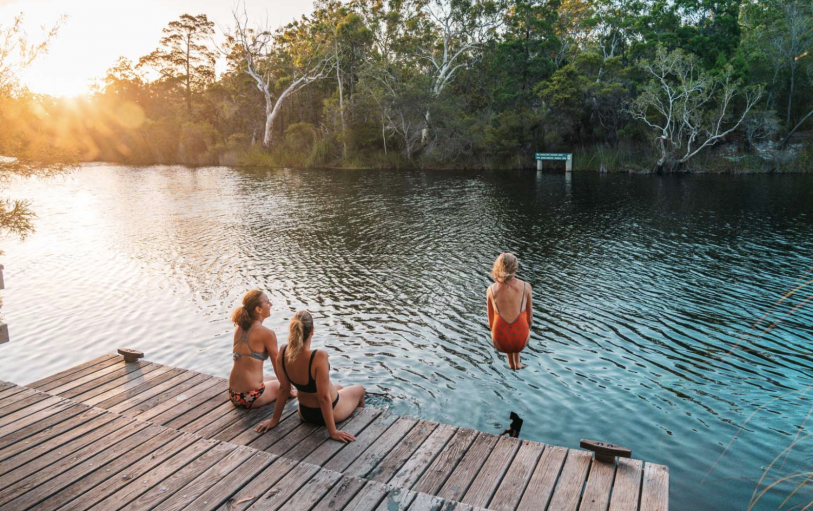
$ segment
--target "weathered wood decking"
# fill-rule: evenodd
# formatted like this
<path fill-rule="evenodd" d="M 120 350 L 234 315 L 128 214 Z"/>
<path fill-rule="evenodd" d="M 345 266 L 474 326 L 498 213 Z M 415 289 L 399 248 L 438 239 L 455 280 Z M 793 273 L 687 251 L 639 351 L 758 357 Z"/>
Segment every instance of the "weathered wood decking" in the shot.
<path fill-rule="evenodd" d="M 24 386 L 0 381 L 0 510 L 244 510 L 315 510 L 394 511 L 451 510 L 655 511 L 668 509 L 669 477 L 666 466 L 619 458 L 617 463 L 596 462 L 590 452 L 510 438 L 382 412 L 371 408 L 359 409 L 340 427 L 356 436 L 356 441 L 346 445 L 330 440 L 324 428 L 302 423 L 295 412 L 295 402 L 288 403 L 279 426 L 262 435 L 252 431 L 257 422 L 273 414 L 273 407 L 249 411 L 235 409 L 228 400 L 225 379 L 145 361 L 127 363 L 118 355 L 107 355 Z"/>

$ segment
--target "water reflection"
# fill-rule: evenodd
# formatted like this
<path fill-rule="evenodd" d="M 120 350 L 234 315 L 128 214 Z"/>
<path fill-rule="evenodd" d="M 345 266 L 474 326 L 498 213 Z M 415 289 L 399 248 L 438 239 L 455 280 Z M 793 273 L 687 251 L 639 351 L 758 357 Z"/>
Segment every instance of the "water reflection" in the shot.
<path fill-rule="evenodd" d="M 143 349 L 151 360 L 226 376 L 231 364 L 228 314 L 248 287 L 266 289 L 275 305 L 268 323 L 283 339 L 287 322 L 295 310 L 307 307 L 316 317 L 316 343 L 330 348 L 337 379 L 371 388 L 374 404 L 402 413 L 494 431 L 504 430 L 510 410 L 523 415 L 525 437 L 575 447 L 581 437 L 596 438 L 632 447 L 634 456 L 668 464 L 672 472 L 672 504 L 675 509 L 745 508 L 763 467 L 806 426 L 809 398 L 795 394 L 775 401 L 754 416 L 701 487 L 700 481 L 750 414 L 772 398 L 810 385 L 813 314 L 808 306 L 782 317 L 810 293 L 778 306 L 765 320 L 782 322 L 762 336 L 747 331 L 813 264 L 813 180 L 804 176 L 641 177 L 504 172 L 281 171 L 169 167 L 139 168 L 88 166 L 64 182 L 18 182 L 13 192 L 33 198 L 41 220 L 38 233 L 24 243 L 6 242 L 5 318 L 14 324 L 14 340 L 0 348 L 0 375 L 21 384 L 124 345 Z M 535 287 L 535 317 L 526 370 L 513 374 L 488 343 L 484 294 L 493 257 L 506 249 L 519 254 L 522 276 Z M 782 470 L 805 467 L 806 449 L 796 448 Z M 773 510 L 789 491 L 763 498 L 759 505 Z"/>

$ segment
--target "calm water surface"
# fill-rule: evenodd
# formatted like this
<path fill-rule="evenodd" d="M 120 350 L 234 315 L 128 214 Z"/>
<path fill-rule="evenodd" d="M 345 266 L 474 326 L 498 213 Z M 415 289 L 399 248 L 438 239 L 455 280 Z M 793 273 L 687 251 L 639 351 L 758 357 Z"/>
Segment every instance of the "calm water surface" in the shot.
<path fill-rule="evenodd" d="M 85 166 L 67 179 L 14 182 L 8 193 L 32 199 L 39 217 L 37 233 L 24 241 L 3 239 L 5 282 L 3 314 L 13 341 L 0 347 L 0 378 L 23 384 L 125 346 L 143 350 L 150 360 L 226 377 L 231 366 L 231 326 L 226 318 L 248 288 L 267 289 L 274 306 L 267 323 L 284 340 L 289 319 L 296 310 L 308 307 L 316 319 L 315 345 L 329 349 L 335 382 L 367 385 L 372 404 L 395 412 L 499 433 L 514 410 L 524 418 L 523 437 L 574 448 L 583 437 L 630 446 L 635 457 L 670 465 L 672 509 L 746 509 L 765 467 L 792 442 L 810 432 L 813 401 L 813 305 L 813 284 L 778 303 L 783 295 L 813 277 L 813 176 L 641 177 L 500 172 L 274 171 L 225 168 L 127 167 Z M 520 256 L 520 276 L 533 284 L 535 312 L 531 345 L 522 358 L 529 368 L 514 374 L 490 345 L 485 316 L 485 295 L 492 259 L 506 249 Z M 811 469 L 811 439 L 803 440 L 769 471 L 759 491 L 777 478 Z M 804 475 L 764 495 L 755 509 L 776 509 Z M 804 487 L 786 505 L 786 510 L 813 500 L 813 488 Z M 709 474 L 728 443 L 732 446 Z"/>

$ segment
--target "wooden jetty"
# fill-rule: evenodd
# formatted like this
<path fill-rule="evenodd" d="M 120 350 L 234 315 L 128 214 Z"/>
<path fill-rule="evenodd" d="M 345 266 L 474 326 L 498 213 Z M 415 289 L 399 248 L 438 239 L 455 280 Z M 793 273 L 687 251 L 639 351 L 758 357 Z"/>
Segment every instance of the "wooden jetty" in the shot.
<path fill-rule="evenodd" d="M 280 425 L 264 434 L 254 433 L 253 426 L 273 413 L 273 406 L 251 411 L 236 409 L 228 400 L 226 379 L 141 360 L 127 362 L 118 354 L 109 354 L 24 386 L 0 381 L 0 511 L 35 510 L 169 510 L 394 511 L 486 510 L 501 511 L 659 511 L 668 509 L 669 474 L 666 466 L 623 458 L 610 462 L 595 460 L 592 452 L 548 445 L 382 412 L 372 408 L 359 409 L 339 427 L 356 435 L 356 441 L 347 445 L 330 440 L 324 428 L 300 422 L 293 401 L 287 404 Z"/>

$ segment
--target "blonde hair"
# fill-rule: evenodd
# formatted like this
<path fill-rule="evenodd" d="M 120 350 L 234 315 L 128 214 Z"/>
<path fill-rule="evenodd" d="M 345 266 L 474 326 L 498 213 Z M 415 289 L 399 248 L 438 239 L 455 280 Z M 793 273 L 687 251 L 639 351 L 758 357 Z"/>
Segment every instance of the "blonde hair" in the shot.
<path fill-rule="evenodd" d="M 509 252 L 505 253 L 501 253 L 494 262 L 491 274 L 495 282 L 504 283 L 512 278 L 514 278 L 518 270 L 518 258 L 512 253 Z"/>
<path fill-rule="evenodd" d="M 263 292 L 255 289 L 248 292 L 243 298 L 242 305 L 234 310 L 231 316 L 232 322 L 244 330 L 248 330 L 256 319 L 255 312 L 257 307 L 262 307 L 263 304 L 261 299 Z"/>
<path fill-rule="evenodd" d="M 306 310 L 296 312 L 290 323 L 289 330 L 288 344 L 285 356 L 288 363 L 294 362 L 302 351 L 304 344 L 313 332 L 313 320 L 311 314 Z"/>

